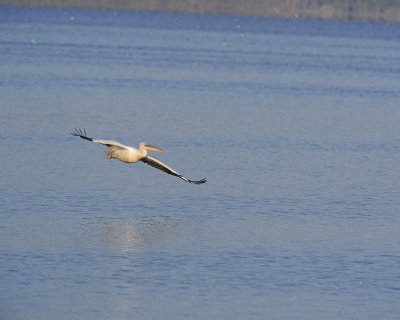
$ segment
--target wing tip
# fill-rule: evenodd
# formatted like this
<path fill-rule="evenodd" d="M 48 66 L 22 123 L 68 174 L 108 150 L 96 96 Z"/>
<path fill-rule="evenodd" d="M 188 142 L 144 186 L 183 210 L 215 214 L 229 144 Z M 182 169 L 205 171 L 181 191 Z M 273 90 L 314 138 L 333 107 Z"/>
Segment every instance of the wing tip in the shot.
<path fill-rule="evenodd" d="M 188 180 L 189 183 L 190 181 L 190 183 L 199 185 L 207 182 L 207 180 L 208 179 L 204 178 L 200 180 Z"/>
<path fill-rule="evenodd" d="M 87 136 L 87 134 L 85 128 L 83 130 L 80 128 L 75 128 L 75 132 L 70 133 L 71 135 L 80 137 L 81 138 L 89 141 L 93 141 L 93 139 Z"/>

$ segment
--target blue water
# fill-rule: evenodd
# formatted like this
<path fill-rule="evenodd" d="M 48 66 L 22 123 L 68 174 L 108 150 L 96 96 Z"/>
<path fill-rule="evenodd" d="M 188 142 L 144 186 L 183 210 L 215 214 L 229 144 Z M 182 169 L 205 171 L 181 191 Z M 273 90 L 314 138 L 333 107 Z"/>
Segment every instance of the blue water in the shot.
<path fill-rule="evenodd" d="M 0 7 L 0 139 L 2 151 L 0 173 L 0 319 L 398 319 L 400 312 L 400 143 L 400 26 L 395 25 L 265 19 L 103 11 L 32 9 Z M 141 163 L 130 165 L 104 159 L 105 148 L 69 135 L 76 127 L 84 127 L 94 138 L 106 138 L 137 146 L 143 140 L 167 150 L 156 156 L 192 180 L 207 177 L 207 184 L 195 186 Z"/>

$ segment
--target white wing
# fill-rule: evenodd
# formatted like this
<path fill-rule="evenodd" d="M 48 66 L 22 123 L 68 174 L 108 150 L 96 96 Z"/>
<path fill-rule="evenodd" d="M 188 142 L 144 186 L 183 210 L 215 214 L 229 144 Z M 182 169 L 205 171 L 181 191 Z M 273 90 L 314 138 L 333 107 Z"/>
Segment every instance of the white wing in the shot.
<path fill-rule="evenodd" d="M 94 139 L 90 137 L 87 136 L 86 131 L 85 129 L 76 129 L 75 127 L 75 132 L 71 133 L 72 135 L 77 136 L 83 139 L 96 143 L 100 144 L 105 145 L 113 150 L 124 150 L 128 149 L 128 147 L 116 141 L 112 140 L 108 140 Z"/>
<path fill-rule="evenodd" d="M 113 150 L 124 150 L 128 149 L 128 147 L 118 142 L 113 140 L 109 140 L 93 139 L 92 141 L 95 143 L 101 144 L 111 148 Z"/>

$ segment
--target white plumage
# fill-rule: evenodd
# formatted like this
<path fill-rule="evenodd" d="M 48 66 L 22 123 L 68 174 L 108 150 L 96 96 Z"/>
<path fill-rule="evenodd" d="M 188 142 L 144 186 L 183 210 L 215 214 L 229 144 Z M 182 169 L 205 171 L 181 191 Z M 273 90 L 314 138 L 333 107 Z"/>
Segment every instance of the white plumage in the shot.
<path fill-rule="evenodd" d="M 163 171 L 171 175 L 174 175 L 187 182 L 195 184 L 202 184 L 206 182 L 206 178 L 199 180 L 192 180 L 188 179 L 164 163 L 157 159 L 148 155 L 148 151 L 158 152 L 162 152 L 162 149 L 154 146 L 152 146 L 145 142 L 141 142 L 138 148 L 133 147 L 124 145 L 118 142 L 113 140 L 109 140 L 95 139 L 88 137 L 85 129 L 75 129 L 75 132 L 71 133 L 73 135 L 92 142 L 104 145 L 110 148 L 110 151 L 106 153 L 107 159 L 116 159 L 121 161 L 125 163 L 135 163 L 141 161 L 153 167 Z"/>

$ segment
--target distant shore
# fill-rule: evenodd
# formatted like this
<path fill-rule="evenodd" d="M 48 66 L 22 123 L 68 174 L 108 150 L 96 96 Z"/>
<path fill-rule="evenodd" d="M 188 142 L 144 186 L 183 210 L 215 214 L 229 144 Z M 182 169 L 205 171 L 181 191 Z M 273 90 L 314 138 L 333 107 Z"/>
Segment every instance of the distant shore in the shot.
<path fill-rule="evenodd" d="M 174 12 L 206 14 L 217 14 L 270 17 L 306 19 L 343 20 L 368 21 L 380 21 L 396 23 L 400 23 L 400 0 L 392 1 L 394 0 L 120 0 L 116 1 L 104 0 L 0 0 L 0 5 L 26 6 L 39 7 L 82 8 L 105 9 L 139 11 Z"/>

